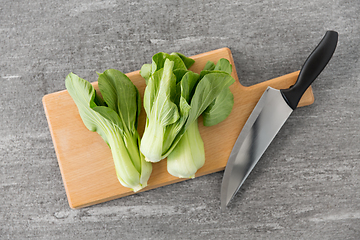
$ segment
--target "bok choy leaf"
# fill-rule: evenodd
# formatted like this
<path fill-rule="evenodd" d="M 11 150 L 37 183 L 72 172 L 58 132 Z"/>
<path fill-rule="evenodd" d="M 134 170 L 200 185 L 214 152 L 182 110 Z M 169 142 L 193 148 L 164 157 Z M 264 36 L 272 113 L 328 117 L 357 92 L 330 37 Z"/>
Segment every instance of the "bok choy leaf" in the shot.
<path fill-rule="evenodd" d="M 203 126 L 212 126 L 217 124 L 221 122 L 227 118 L 230 114 L 232 110 L 234 103 L 234 98 L 232 93 L 229 88 L 225 88 L 217 97 L 208 107 L 203 113 Z M 202 74 L 204 75 L 208 73 L 218 71 L 227 73 L 230 75 L 232 72 L 232 66 L 227 59 L 221 58 L 215 66 L 210 60 L 205 66 L 204 70 L 209 70 L 207 71 L 203 71 Z M 207 68 L 207 66 L 211 66 L 211 68 Z"/>

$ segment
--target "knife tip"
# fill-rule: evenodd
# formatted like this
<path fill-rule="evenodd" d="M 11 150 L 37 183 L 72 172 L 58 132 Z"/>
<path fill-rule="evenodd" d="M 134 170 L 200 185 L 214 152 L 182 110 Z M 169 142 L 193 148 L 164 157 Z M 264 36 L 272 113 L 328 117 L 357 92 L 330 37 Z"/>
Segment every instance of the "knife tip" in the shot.
<path fill-rule="evenodd" d="M 221 190 L 220 206 L 220 209 L 222 213 L 225 212 L 230 201 L 228 198 L 227 194 L 226 193 L 226 189 L 224 189 L 224 186 Z"/>
<path fill-rule="evenodd" d="M 226 211 L 227 205 L 226 201 L 221 201 L 220 207 L 221 213 L 224 213 Z"/>

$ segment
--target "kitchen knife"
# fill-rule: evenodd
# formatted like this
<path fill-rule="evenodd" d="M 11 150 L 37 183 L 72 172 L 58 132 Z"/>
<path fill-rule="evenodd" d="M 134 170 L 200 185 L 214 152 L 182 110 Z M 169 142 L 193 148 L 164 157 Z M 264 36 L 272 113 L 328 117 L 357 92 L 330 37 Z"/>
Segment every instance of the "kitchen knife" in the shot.
<path fill-rule="evenodd" d="M 228 204 L 238 191 L 252 170 L 292 112 L 295 110 L 303 94 L 325 67 L 331 58 L 335 50 L 338 39 L 338 33 L 334 31 L 327 31 L 320 43 L 308 57 L 301 69 L 296 83 L 288 89 L 277 90 L 273 88 L 269 87 L 264 92 L 244 126 L 233 148 L 228 160 L 223 177 L 221 189 L 221 209 L 225 209 Z"/>

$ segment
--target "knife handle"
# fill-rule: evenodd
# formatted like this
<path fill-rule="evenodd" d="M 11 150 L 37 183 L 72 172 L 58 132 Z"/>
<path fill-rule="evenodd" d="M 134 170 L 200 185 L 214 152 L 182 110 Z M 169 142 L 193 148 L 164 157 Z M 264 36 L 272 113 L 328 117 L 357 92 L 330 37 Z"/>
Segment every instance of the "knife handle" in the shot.
<path fill-rule="evenodd" d="M 325 67 L 331 58 L 335 50 L 337 44 L 338 38 L 338 33 L 334 31 L 327 31 L 325 35 L 321 41 L 318 45 L 309 56 L 305 62 L 301 69 L 297 80 L 295 84 L 288 89 L 284 89 L 280 90 L 284 98 L 287 102 L 290 107 L 294 110 L 297 106 L 302 96 L 306 90 L 311 84 L 315 80 Z"/>

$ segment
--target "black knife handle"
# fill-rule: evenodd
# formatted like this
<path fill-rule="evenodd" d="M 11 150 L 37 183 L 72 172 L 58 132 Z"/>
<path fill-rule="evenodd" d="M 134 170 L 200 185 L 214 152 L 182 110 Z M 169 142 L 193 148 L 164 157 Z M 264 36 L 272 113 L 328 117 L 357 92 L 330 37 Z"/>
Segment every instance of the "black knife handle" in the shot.
<path fill-rule="evenodd" d="M 305 62 L 301 69 L 297 80 L 295 84 L 288 89 L 284 89 L 280 90 L 284 98 L 292 109 L 294 110 L 297 106 L 302 96 L 306 90 L 311 84 L 315 80 L 325 67 L 331 58 L 335 50 L 337 44 L 338 38 L 338 33 L 334 31 L 327 31 L 325 35 L 321 41 L 318 45 L 309 56 Z"/>

